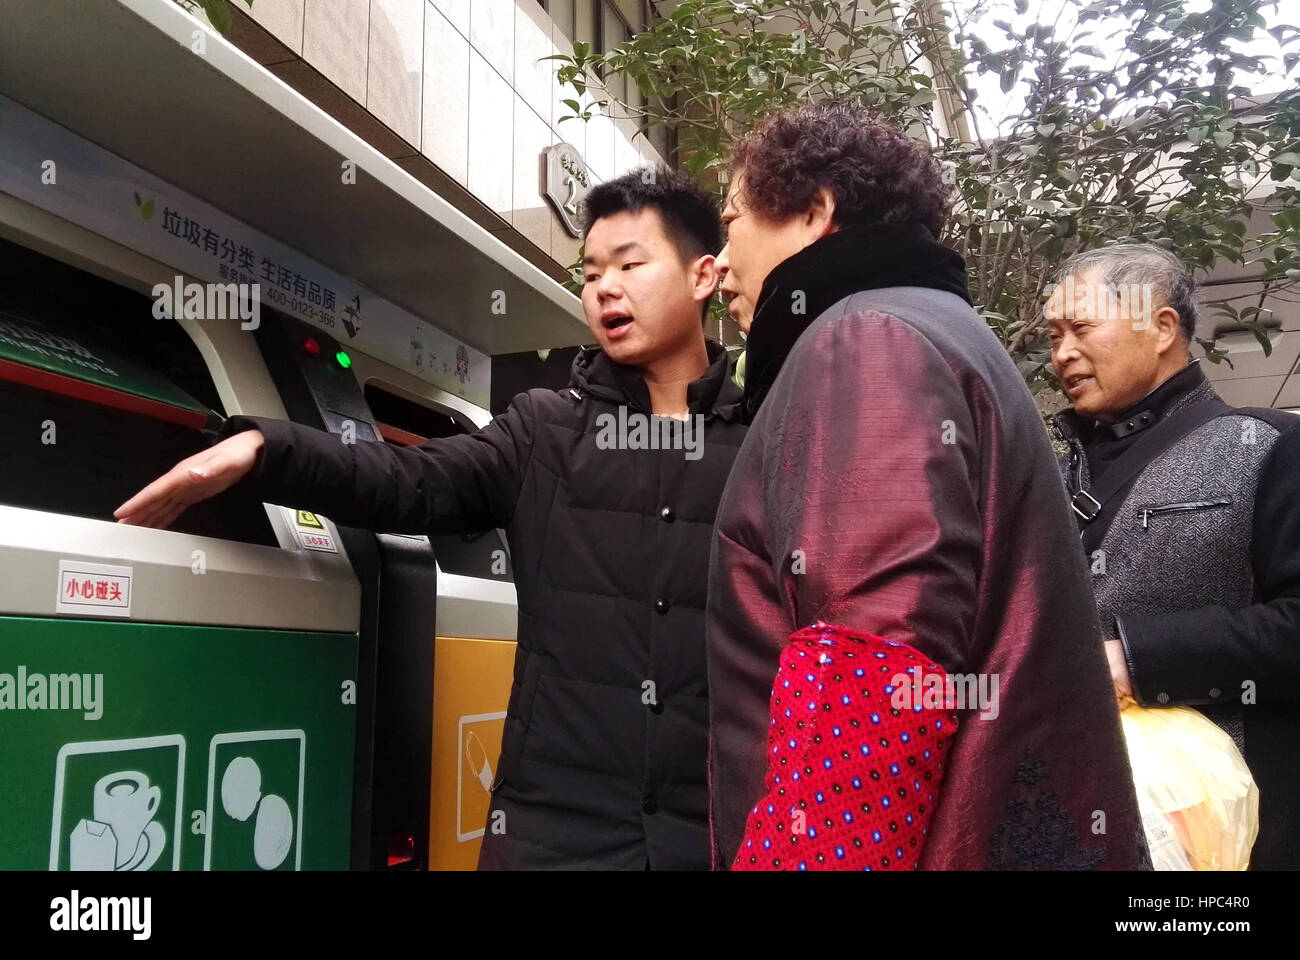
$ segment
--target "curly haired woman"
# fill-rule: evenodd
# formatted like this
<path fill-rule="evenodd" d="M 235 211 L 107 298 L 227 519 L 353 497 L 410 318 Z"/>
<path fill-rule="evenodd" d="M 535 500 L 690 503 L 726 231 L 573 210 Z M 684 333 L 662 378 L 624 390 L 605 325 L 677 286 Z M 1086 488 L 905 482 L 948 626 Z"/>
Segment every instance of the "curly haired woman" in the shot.
<path fill-rule="evenodd" d="M 937 241 L 949 205 L 941 170 L 927 148 L 848 104 L 808 105 L 770 118 L 737 146 L 725 218 L 729 241 L 718 262 L 731 315 L 749 332 L 744 405 L 752 424 L 722 498 L 713 546 L 706 628 L 710 694 L 711 816 L 714 867 L 748 869 L 1135 869 L 1148 861 L 1084 564 L 1049 442 L 1027 388 L 1004 349 L 969 303 L 963 259 Z"/>

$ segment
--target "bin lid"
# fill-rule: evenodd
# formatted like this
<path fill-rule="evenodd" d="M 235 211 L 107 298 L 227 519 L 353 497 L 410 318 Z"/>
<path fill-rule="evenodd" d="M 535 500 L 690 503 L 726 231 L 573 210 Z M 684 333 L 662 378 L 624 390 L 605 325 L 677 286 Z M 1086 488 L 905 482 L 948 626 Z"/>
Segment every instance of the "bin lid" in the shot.
<path fill-rule="evenodd" d="M 0 380 L 7 380 L 202 430 L 214 414 L 174 383 L 111 346 L 106 338 L 84 329 L 55 329 L 34 317 L 0 308 Z"/>

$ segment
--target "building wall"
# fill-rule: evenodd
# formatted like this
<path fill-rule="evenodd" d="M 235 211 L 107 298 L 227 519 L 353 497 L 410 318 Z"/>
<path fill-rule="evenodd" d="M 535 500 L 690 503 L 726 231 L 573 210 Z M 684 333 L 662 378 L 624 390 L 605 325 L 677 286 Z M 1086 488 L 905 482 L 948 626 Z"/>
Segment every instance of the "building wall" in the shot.
<path fill-rule="evenodd" d="M 598 183 L 663 158 L 630 121 L 598 115 L 589 122 L 562 119 L 571 112 L 561 100 L 593 101 L 556 82 L 556 63 L 541 58 L 572 50 L 571 40 L 537 0 L 256 0 L 251 10 L 237 0 L 231 5 L 248 19 L 238 17 L 230 39 L 392 158 L 557 278 L 576 258 L 580 241 L 569 236 L 542 196 L 540 155 L 544 148 L 564 141 L 577 147 Z M 634 17 L 640 4 L 619 0 L 619 10 Z M 571 22 L 572 2 L 556 15 Z"/>

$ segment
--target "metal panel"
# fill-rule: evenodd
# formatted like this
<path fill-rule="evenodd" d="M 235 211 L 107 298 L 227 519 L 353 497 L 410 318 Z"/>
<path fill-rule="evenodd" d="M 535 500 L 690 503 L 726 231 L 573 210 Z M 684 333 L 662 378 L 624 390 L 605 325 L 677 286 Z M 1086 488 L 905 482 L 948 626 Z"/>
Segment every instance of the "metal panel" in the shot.
<path fill-rule="evenodd" d="M 0 505 L 0 614 L 27 616 L 54 616 L 58 593 L 60 560 L 79 560 L 133 567 L 131 619 L 135 621 L 341 632 L 356 632 L 360 613 L 360 590 L 345 555 L 278 549 Z M 327 525 L 336 542 L 338 531 Z M 196 573 L 199 558 L 204 572 Z"/>
<path fill-rule="evenodd" d="M 515 584 L 446 573 L 438 569 L 438 598 L 436 631 L 438 636 L 467 637 L 508 640 L 517 640 L 517 597 Z"/>
<path fill-rule="evenodd" d="M 9 0 L 0 37 L 0 92 L 299 250 L 489 354 L 576 344 L 588 337 L 577 298 L 252 59 L 182 11 L 172 0 Z M 356 183 L 343 184 L 340 166 L 348 159 L 356 164 Z M 495 291 L 505 292 L 505 314 L 492 311 Z M 195 33 L 203 33 L 204 53 L 192 52 Z"/>

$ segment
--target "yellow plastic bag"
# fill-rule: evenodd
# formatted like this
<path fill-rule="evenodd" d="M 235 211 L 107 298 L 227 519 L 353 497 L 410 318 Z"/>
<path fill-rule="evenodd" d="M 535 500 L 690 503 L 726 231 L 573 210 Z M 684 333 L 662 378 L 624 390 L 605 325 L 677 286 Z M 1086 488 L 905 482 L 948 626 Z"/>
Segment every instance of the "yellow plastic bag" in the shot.
<path fill-rule="evenodd" d="M 1258 788 L 1245 762 L 1229 735 L 1200 712 L 1186 707 L 1146 709 L 1130 701 L 1120 715 L 1148 845 L 1155 870 L 1245 870 L 1258 832 Z"/>

